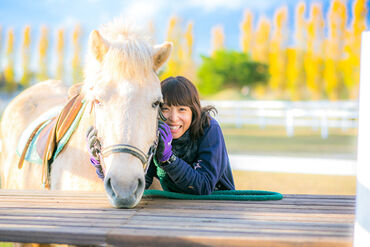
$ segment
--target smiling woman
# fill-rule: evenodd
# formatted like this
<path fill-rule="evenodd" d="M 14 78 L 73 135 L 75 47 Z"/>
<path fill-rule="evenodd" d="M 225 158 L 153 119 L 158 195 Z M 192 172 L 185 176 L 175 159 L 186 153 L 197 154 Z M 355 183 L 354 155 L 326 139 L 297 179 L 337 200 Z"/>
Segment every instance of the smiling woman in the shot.
<path fill-rule="evenodd" d="M 198 92 L 195 86 L 187 79 L 181 76 L 176 77 L 170 77 L 161 82 L 162 91 L 164 102 L 161 107 L 161 109 L 166 120 L 159 123 L 159 142 L 155 161 L 150 164 L 148 172 L 146 175 L 146 189 L 151 185 L 154 177 L 159 178 L 163 189 L 169 191 L 192 194 L 209 194 L 216 190 L 234 190 L 235 188 L 229 160 L 222 132 L 220 127 L 216 120 L 209 115 L 217 110 L 213 107 L 209 106 L 201 108 Z"/>

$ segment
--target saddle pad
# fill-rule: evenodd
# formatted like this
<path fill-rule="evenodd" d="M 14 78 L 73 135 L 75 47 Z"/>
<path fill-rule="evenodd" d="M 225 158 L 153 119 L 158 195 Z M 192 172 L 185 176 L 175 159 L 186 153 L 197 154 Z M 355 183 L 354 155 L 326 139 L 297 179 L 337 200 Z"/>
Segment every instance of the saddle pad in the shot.
<path fill-rule="evenodd" d="M 44 141 L 40 135 L 45 128 L 54 120 L 56 116 L 49 115 L 50 119 L 45 122 L 37 131 L 29 146 L 25 156 L 25 160 L 29 162 L 38 164 L 42 164 L 43 162 L 42 152 L 40 153 L 38 142 Z M 81 108 L 76 116 L 70 125 L 70 126 L 63 135 L 57 144 L 54 155 L 53 154 L 52 160 L 54 160 L 57 156 L 63 149 L 69 140 L 72 134 L 78 125 L 81 118 L 83 114 L 86 103 L 84 102 Z M 25 142 L 19 143 L 17 150 L 17 154 L 20 156 L 26 144 Z M 24 131 L 25 136 L 29 138 L 31 133 L 35 130 L 35 126 L 32 130 L 27 128 L 27 135 Z M 22 141 L 24 140 L 27 142 L 28 139 L 21 139 Z M 39 125 L 43 122 L 38 122 Z M 58 115 L 59 113 L 55 114 Z"/>
<path fill-rule="evenodd" d="M 25 160 L 33 163 L 42 164 L 42 158 L 37 152 L 35 143 L 40 133 L 51 120 L 53 118 L 54 118 L 59 115 L 59 114 L 63 107 L 63 105 L 59 106 L 57 106 L 53 108 L 42 114 L 29 125 L 22 133 L 19 141 L 17 147 L 16 151 L 19 156 L 21 156 L 23 149 L 24 151 L 25 146 L 31 135 L 36 129 L 40 124 L 44 123 L 39 129 L 35 135 L 35 136 L 30 144 L 30 147 L 29 147 L 25 156 Z"/>

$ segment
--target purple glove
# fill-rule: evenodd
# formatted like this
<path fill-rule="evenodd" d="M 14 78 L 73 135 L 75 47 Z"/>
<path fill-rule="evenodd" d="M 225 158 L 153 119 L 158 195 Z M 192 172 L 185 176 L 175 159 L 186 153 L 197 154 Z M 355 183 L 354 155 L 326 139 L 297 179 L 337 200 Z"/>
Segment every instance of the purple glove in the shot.
<path fill-rule="evenodd" d="M 96 173 L 100 179 L 104 180 L 104 173 L 102 169 L 102 167 L 99 160 L 97 160 L 93 157 L 90 158 L 91 165 L 93 165 L 96 169 Z"/>
<path fill-rule="evenodd" d="M 161 121 L 158 122 L 159 136 L 158 145 L 156 153 L 156 157 L 158 161 L 162 163 L 166 161 L 171 157 L 172 153 L 172 147 L 171 143 L 173 138 L 171 133 L 170 128 L 167 124 Z"/>

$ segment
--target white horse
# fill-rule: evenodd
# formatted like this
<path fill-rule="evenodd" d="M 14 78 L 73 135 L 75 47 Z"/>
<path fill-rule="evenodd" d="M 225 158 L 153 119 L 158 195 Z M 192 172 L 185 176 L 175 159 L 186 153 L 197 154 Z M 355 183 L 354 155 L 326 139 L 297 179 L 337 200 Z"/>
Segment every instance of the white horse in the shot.
<path fill-rule="evenodd" d="M 103 148 L 118 144 L 132 145 L 146 154 L 156 139 L 156 131 L 158 107 L 162 99 L 160 84 L 156 71 L 163 65 L 170 55 L 172 44 L 167 42 L 153 47 L 148 39 L 143 34 L 116 20 L 101 27 L 99 31 L 95 30 L 90 33 L 88 54 L 84 71 L 84 81 L 80 91 L 86 103 L 86 107 L 79 124 L 68 143 L 51 165 L 50 180 L 50 188 L 54 190 L 73 190 L 100 191 L 105 189 L 109 199 L 115 207 L 128 208 L 136 206 L 141 199 L 145 187 L 144 172 L 142 161 L 137 157 L 129 153 L 114 152 L 104 158 L 105 170 L 104 183 L 99 179 L 90 163 L 86 140 L 86 132 L 91 125 L 95 125 Z M 3 188 L 14 189 L 42 189 L 41 177 L 42 171 L 41 165 L 25 162 L 22 169 L 17 168 L 19 157 L 16 153 L 16 148 L 20 137 L 24 129 L 41 114 L 54 106 L 67 103 L 67 88 L 61 81 L 50 81 L 39 83 L 23 92 L 10 102 L 3 114 L 1 125 L 2 148 L 1 152 L 1 183 Z M 95 105 L 94 115 L 90 113 L 91 104 Z"/>

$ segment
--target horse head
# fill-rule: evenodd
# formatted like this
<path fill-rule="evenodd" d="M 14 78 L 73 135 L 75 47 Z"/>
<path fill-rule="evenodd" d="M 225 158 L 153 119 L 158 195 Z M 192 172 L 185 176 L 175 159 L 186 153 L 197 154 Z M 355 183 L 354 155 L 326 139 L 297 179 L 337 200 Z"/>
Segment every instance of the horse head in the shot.
<path fill-rule="evenodd" d="M 162 97 L 159 79 L 156 72 L 165 62 L 170 55 L 172 44 L 167 42 L 161 45 L 153 46 L 142 34 L 135 32 L 129 27 L 116 21 L 103 26 L 101 29 L 92 31 L 89 38 L 89 49 L 84 73 L 85 77 L 84 83 L 81 91 L 89 107 L 93 108 L 94 122 L 103 150 L 102 160 L 105 170 L 104 187 L 111 202 L 115 207 L 124 208 L 130 208 L 136 206 L 141 199 L 145 187 L 144 170 L 147 160 L 146 155 L 156 141 L 157 125 L 157 115 Z"/>

